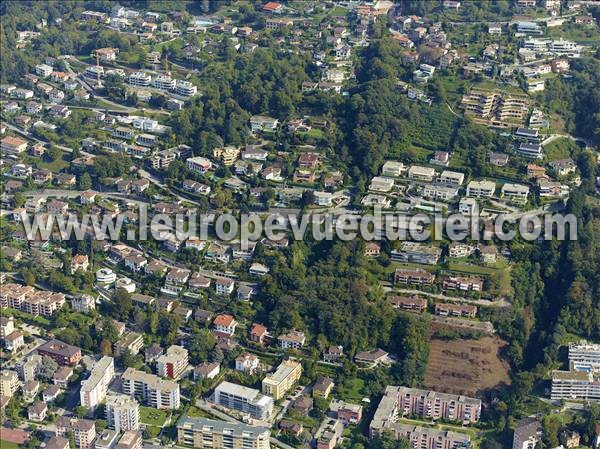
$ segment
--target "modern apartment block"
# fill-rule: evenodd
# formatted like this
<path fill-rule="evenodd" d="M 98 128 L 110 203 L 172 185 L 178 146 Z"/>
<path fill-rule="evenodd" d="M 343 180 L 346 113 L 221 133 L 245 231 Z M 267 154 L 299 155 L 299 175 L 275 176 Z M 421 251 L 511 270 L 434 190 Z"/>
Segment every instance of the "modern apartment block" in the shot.
<path fill-rule="evenodd" d="M 508 127 L 523 123 L 528 113 L 530 101 L 527 95 L 515 95 L 502 92 L 474 89 L 468 94 L 462 97 L 462 106 L 464 107 L 466 114 L 474 116 L 476 122 L 481 123 L 489 124 L 496 127 Z"/>
<path fill-rule="evenodd" d="M 31 286 L 24 286 L 12 283 L 8 283 L 0 286 L 0 307 L 6 308 L 7 307 L 17 309 L 35 316 L 39 316 L 50 317 L 64 306 L 66 302 L 64 294 L 49 291 L 39 290 Z"/>
<path fill-rule="evenodd" d="M 600 371 L 600 344 L 595 344 L 584 341 L 582 341 L 575 343 L 570 343 L 568 356 L 569 360 L 570 369 L 577 371 L 593 371 L 595 372 Z"/>
<path fill-rule="evenodd" d="M 399 386 L 388 386 L 385 393 L 383 401 L 395 404 L 396 412 L 402 416 L 409 416 L 416 415 L 424 418 L 433 419 L 441 419 L 453 421 L 460 421 L 464 423 L 474 423 L 479 421 L 481 412 L 482 405 L 481 400 L 464 396 L 437 392 L 430 390 L 418 389 Z"/>
<path fill-rule="evenodd" d="M 263 393 L 272 397 L 276 400 L 281 399 L 293 386 L 301 377 L 302 367 L 299 362 L 291 360 L 284 360 L 279 366 L 275 372 L 266 376 L 262 382 L 262 391 Z"/>
<path fill-rule="evenodd" d="M 101 360 L 97 362 L 91 371 L 90 376 L 81 383 L 80 394 L 80 401 L 81 405 L 87 408 L 93 409 L 106 398 L 108 387 L 114 375 L 114 360 L 112 357 L 104 356 Z"/>
<path fill-rule="evenodd" d="M 391 251 L 391 258 L 393 261 L 406 262 L 410 262 L 434 265 L 439 261 L 442 253 L 441 249 L 435 246 L 425 244 L 416 242 L 403 242 L 400 249 Z"/>
<path fill-rule="evenodd" d="M 188 352 L 184 347 L 173 345 L 167 349 L 166 353 L 157 358 L 157 371 L 159 376 L 174 379 L 178 379 L 184 372 L 188 366 Z"/>
<path fill-rule="evenodd" d="M 270 445 L 269 440 L 270 436 L 270 432 L 268 428 L 250 426 L 245 424 L 224 422 L 200 417 L 195 417 L 183 416 L 177 424 L 177 440 L 179 444 L 185 445 L 197 448 L 226 449 L 269 449 Z"/>
<path fill-rule="evenodd" d="M 371 437 L 378 435 L 386 431 L 392 432 L 397 439 L 403 438 L 409 441 L 410 447 L 417 448 L 456 449 L 467 449 L 471 447 L 470 436 L 462 433 L 455 432 L 406 424 L 401 424 L 386 418 L 378 420 L 377 413 L 370 426 Z"/>
<path fill-rule="evenodd" d="M 273 406 L 274 402 L 272 398 L 261 394 L 258 390 L 239 385 L 224 381 L 216 387 L 214 394 L 214 402 L 219 405 L 248 414 L 255 419 L 266 419 L 270 418 L 273 412 Z"/>
<path fill-rule="evenodd" d="M 96 438 L 95 421 L 93 420 L 73 418 L 73 417 L 60 416 L 56 422 L 56 435 L 62 437 L 68 438 L 72 434 L 77 449 L 92 449 L 94 440 Z"/>
<path fill-rule="evenodd" d="M 80 348 L 70 345 L 58 340 L 54 339 L 45 343 L 37 349 L 39 355 L 51 357 L 56 363 L 62 366 L 66 365 L 73 366 L 78 364 L 82 356 Z"/>
<path fill-rule="evenodd" d="M 131 397 L 135 397 L 151 407 L 159 409 L 177 409 L 180 405 L 180 389 L 178 383 L 170 380 L 162 379 L 155 375 L 146 373 L 129 367 L 122 375 L 122 391 Z"/>
<path fill-rule="evenodd" d="M 578 399 L 587 400 L 593 402 L 600 402 L 600 379 L 591 372 L 579 371 L 566 371 L 554 370 L 552 373 L 551 399 L 555 400 L 564 399 Z"/>
<path fill-rule="evenodd" d="M 123 394 L 112 394 L 106 397 L 106 407 L 105 411 L 106 415 L 106 420 L 109 427 L 115 429 L 118 433 L 129 430 L 138 430 L 140 417 L 139 414 L 139 404 L 135 399 Z"/>

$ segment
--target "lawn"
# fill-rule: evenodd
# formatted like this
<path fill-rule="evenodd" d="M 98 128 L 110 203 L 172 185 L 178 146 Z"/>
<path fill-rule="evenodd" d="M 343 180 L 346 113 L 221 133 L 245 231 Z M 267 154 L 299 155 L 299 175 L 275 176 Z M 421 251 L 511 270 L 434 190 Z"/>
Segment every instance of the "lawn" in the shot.
<path fill-rule="evenodd" d="M 355 378 L 347 381 L 340 385 L 336 386 L 337 391 L 340 399 L 347 401 L 356 403 L 360 402 L 363 397 L 362 390 L 364 386 L 364 380 L 359 378 Z"/>
<path fill-rule="evenodd" d="M 153 408 L 147 407 L 140 407 L 140 421 L 146 424 L 158 427 L 162 427 L 167 419 L 167 412 L 163 410 L 158 410 Z"/>
<path fill-rule="evenodd" d="M 6 441 L 4 440 L 0 440 L 0 447 L 3 449 L 19 449 L 19 445 L 13 442 Z"/>
<path fill-rule="evenodd" d="M 579 149 L 575 142 L 568 138 L 557 138 L 557 139 L 544 146 L 544 151 L 546 155 L 546 159 L 549 161 L 568 158 L 575 151 Z"/>

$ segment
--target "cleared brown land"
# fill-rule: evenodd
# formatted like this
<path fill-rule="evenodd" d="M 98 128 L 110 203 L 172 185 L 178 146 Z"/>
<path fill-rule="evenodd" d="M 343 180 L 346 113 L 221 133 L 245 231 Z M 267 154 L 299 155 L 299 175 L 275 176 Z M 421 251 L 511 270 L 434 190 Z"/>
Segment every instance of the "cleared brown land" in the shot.
<path fill-rule="evenodd" d="M 509 367 L 508 363 L 500 358 L 499 352 L 508 344 L 497 336 L 487 336 L 476 340 L 466 339 L 447 340 L 435 339 L 430 339 L 430 349 L 429 360 L 424 383 L 427 388 L 437 391 L 474 396 L 478 396 L 485 390 L 491 389 L 503 383 L 510 384 Z"/>

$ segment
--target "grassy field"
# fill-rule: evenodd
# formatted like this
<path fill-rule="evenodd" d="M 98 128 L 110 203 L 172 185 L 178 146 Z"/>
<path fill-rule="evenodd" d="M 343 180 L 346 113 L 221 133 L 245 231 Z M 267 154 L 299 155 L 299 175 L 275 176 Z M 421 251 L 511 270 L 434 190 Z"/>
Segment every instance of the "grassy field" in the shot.
<path fill-rule="evenodd" d="M 147 407 L 140 407 L 140 421 L 146 424 L 158 427 L 162 427 L 167 419 L 167 412 L 163 410 L 158 410 L 153 408 Z"/>
<path fill-rule="evenodd" d="M 578 150 L 577 144 L 569 138 L 559 138 L 549 143 L 549 144 L 544 147 L 544 151 L 546 155 L 546 159 L 550 161 L 567 158 L 573 153 L 572 152 Z"/>
<path fill-rule="evenodd" d="M 359 378 L 355 378 L 343 384 L 336 386 L 337 391 L 340 399 L 356 403 L 360 402 L 363 397 L 362 390 L 364 386 L 364 380 Z"/>
<path fill-rule="evenodd" d="M 0 440 L 0 447 L 3 449 L 19 449 L 19 445 L 13 442 L 6 441 L 4 440 Z"/>

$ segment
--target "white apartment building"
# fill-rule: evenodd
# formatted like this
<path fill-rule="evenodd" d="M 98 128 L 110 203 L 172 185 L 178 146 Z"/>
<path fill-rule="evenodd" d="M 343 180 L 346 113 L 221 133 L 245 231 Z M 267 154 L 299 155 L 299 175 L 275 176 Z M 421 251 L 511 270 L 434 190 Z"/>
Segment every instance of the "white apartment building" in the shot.
<path fill-rule="evenodd" d="M 429 182 L 433 181 L 436 173 L 434 168 L 414 165 L 408 169 L 408 177 L 412 179 Z"/>
<path fill-rule="evenodd" d="M 160 76 L 155 77 L 152 83 L 155 88 L 163 90 L 171 90 L 175 88 L 175 80 L 173 80 L 170 76 L 166 75 L 158 75 Z"/>
<path fill-rule="evenodd" d="M 50 66 L 46 64 L 40 64 L 35 67 L 35 73 L 39 76 L 45 78 L 46 78 L 51 75 L 52 71 L 53 73 L 53 68 Z"/>
<path fill-rule="evenodd" d="M 578 371 L 566 371 L 554 370 L 552 373 L 551 400 L 570 399 L 577 399 L 595 402 L 600 402 L 600 381 L 592 372 Z"/>
<path fill-rule="evenodd" d="M 186 165 L 189 170 L 196 173 L 204 175 L 212 166 L 212 162 L 209 159 L 199 156 L 195 157 L 191 157 L 186 160 Z"/>
<path fill-rule="evenodd" d="M 495 182 L 486 180 L 482 180 L 480 181 L 472 181 L 468 183 L 467 188 L 467 196 L 476 197 L 492 197 L 495 192 L 496 186 Z"/>
<path fill-rule="evenodd" d="M 382 176 L 398 177 L 402 175 L 405 170 L 406 170 L 404 165 L 402 162 L 394 161 L 388 161 L 383 164 L 382 170 Z"/>
<path fill-rule="evenodd" d="M 175 84 L 175 88 L 174 92 L 178 95 L 189 97 L 197 94 L 197 87 L 192 84 L 191 82 L 183 80 L 176 80 Z"/>
<path fill-rule="evenodd" d="M 438 183 L 446 184 L 451 186 L 458 187 L 462 185 L 465 177 L 463 173 L 448 170 L 444 170 L 441 174 L 437 181 Z"/>
<path fill-rule="evenodd" d="M 261 394 L 258 390 L 239 385 L 224 381 L 216 387 L 214 394 L 214 402 L 218 405 L 243 412 L 248 414 L 255 419 L 267 419 L 272 416 L 274 403 L 273 398 Z"/>
<path fill-rule="evenodd" d="M 526 203 L 529 193 L 529 187 L 525 185 L 509 183 L 507 183 L 502 186 L 501 191 L 501 197 L 507 198 L 511 201 L 521 203 Z"/>
<path fill-rule="evenodd" d="M 178 379 L 185 371 L 188 366 L 188 350 L 178 345 L 171 345 L 164 354 L 157 358 L 157 372 L 159 376 L 174 379 Z"/>
<path fill-rule="evenodd" d="M 184 416 L 177 422 L 177 439 L 178 443 L 192 447 L 201 448 L 209 447 L 213 449 L 270 449 L 270 429 L 263 427 L 258 427 L 240 423 L 232 423 L 199 417 L 194 417 Z"/>
<path fill-rule="evenodd" d="M 149 87 L 151 84 L 151 77 L 149 74 L 139 71 L 141 72 L 134 72 L 129 75 L 128 79 L 128 83 L 133 86 L 138 87 Z"/>
<path fill-rule="evenodd" d="M 461 199 L 459 202 L 459 213 L 466 216 L 471 216 L 478 207 L 478 205 L 477 201 L 473 198 L 468 198 L 466 197 Z"/>
<path fill-rule="evenodd" d="M 124 394 L 112 394 L 107 396 L 106 401 L 106 407 L 105 411 L 106 415 L 106 420 L 109 427 L 114 429 L 118 433 L 130 430 L 138 430 L 140 422 L 139 411 L 139 403 L 134 399 Z"/>
<path fill-rule="evenodd" d="M 105 356 L 93 366 L 89 377 L 81 383 L 80 394 L 80 401 L 81 405 L 87 408 L 93 409 L 106 398 L 108 387 L 114 375 L 114 359 L 111 357 Z"/>
<path fill-rule="evenodd" d="M 427 184 L 423 190 L 423 197 L 443 201 L 449 201 L 458 196 L 458 188 L 454 186 L 443 185 L 439 184 Z"/>
<path fill-rule="evenodd" d="M 513 439 L 512 449 L 535 449 L 537 443 L 541 441 L 542 435 L 542 427 L 540 422 L 533 418 L 526 418 L 516 423 Z"/>
<path fill-rule="evenodd" d="M 528 158 L 535 159 L 540 159 L 544 157 L 543 148 L 541 144 L 535 143 L 521 143 L 517 149 L 516 147 L 516 151 L 523 156 Z"/>
<path fill-rule="evenodd" d="M 570 343 L 568 357 L 571 370 L 580 371 L 593 371 L 595 372 L 600 371 L 600 344 L 589 343 L 584 340 L 576 343 Z"/>
<path fill-rule="evenodd" d="M 178 383 L 170 380 L 161 379 L 160 377 L 137 370 L 129 368 L 122 374 L 122 392 L 132 397 L 137 398 L 151 407 L 159 409 L 177 409 L 180 405 L 180 389 Z"/>

